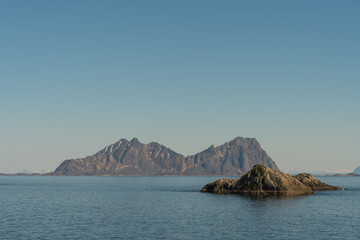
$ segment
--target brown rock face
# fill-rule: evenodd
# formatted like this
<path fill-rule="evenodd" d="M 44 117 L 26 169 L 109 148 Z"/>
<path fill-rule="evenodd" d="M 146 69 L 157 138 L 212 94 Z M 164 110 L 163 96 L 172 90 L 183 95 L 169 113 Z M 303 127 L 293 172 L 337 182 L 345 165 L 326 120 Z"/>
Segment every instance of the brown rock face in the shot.
<path fill-rule="evenodd" d="M 127 175 L 131 176 L 142 175 L 174 175 L 174 174 L 182 171 L 185 157 L 157 143 L 142 144 L 135 138 L 130 141 L 125 139 L 121 139 L 117 142 L 105 148 L 94 155 L 83 158 L 68 160 L 64 161 L 55 171 L 52 175 L 70 175 L 74 176 L 79 175 Z"/>
<path fill-rule="evenodd" d="M 270 168 L 260 164 L 257 164 L 246 174 L 237 180 L 233 179 L 221 179 L 206 185 L 202 188 L 201 192 L 207 192 L 224 194 L 235 193 L 233 194 L 252 195 L 300 195 L 311 194 L 315 191 L 324 190 L 339 190 L 340 188 L 328 185 L 318 180 L 309 174 L 299 174 L 295 177 Z"/>
<path fill-rule="evenodd" d="M 207 184 L 202 188 L 201 192 L 208 192 L 220 194 L 236 193 L 234 187 L 234 183 L 238 180 L 234 179 L 230 179 L 225 178 L 217 180 L 215 182 Z"/>
<path fill-rule="evenodd" d="M 146 176 L 157 175 L 235 175 L 241 175 L 250 170 L 251 167 L 256 164 L 263 164 L 277 170 L 278 168 L 276 164 L 266 153 L 260 146 L 256 139 L 252 138 L 243 138 L 239 137 L 218 147 L 212 146 L 204 151 L 192 156 L 185 157 L 160 144 L 154 142 L 147 144 L 142 144 L 135 138 L 130 141 L 123 139 L 105 148 L 92 156 L 64 161 L 52 174 L 53 175 L 135 175 L 142 175 Z"/>
<path fill-rule="evenodd" d="M 245 138 L 237 137 L 231 141 L 216 147 L 212 146 L 205 150 L 193 156 L 188 156 L 185 161 L 186 167 L 184 170 L 184 175 L 224 175 L 231 176 L 242 175 L 247 172 L 256 164 L 262 164 L 274 169 L 279 170 L 276 164 L 261 147 L 258 141 L 254 138 Z"/>
<path fill-rule="evenodd" d="M 293 177 L 295 178 L 305 185 L 309 187 L 314 191 L 333 190 L 340 190 L 342 189 L 336 186 L 332 186 L 324 183 L 320 181 L 310 174 L 306 173 L 301 173 L 294 176 Z"/>

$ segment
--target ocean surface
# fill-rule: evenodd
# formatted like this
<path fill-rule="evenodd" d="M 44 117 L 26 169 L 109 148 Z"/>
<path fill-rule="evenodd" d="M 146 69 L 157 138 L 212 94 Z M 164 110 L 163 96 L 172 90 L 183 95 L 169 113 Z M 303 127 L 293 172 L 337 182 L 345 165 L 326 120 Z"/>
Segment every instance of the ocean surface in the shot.
<path fill-rule="evenodd" d="M 360 177 L 319 177 L 323 182 L 350 189 L 343 191 L 332 191 L 318 192 L 314 195 L 296 197 L 274 198 L 253 198 L 236 195 L 218 195 L 199 192 L 204 185 L 220 177 L 45 177 L 3 176 L 0 179 L 0 239 L 152 239 L 348 239 L 360 239 Z"/>

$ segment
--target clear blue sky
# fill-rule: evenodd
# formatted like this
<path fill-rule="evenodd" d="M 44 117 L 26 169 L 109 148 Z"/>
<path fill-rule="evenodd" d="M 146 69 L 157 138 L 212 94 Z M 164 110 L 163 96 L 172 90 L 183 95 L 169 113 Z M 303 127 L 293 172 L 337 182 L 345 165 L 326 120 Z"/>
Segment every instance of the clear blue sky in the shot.
<path fill-rule="evenodd" d="M 360 143 L 360 93 L 360 1 L 169 1 L 38 1 L 0 1 L 0 127 L 0 172 L 54 170 L 63 160 L 90 155 L 121 138 L 137 138 L 145 144 L 155 140 L 184 155 L 193 154 L 213 145 L 219 145 L 238 136 L 255 137 L 281 169 L 353 169 L 360 165 L 358 150 Z"/>

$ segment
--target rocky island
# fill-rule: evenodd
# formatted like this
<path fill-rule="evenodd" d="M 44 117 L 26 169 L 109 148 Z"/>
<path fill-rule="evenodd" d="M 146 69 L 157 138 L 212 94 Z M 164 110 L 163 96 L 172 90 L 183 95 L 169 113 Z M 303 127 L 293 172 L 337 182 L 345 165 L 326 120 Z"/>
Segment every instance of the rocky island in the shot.
<path fill-rule="evenodd" d="M 312 194 L 316 191 L 329 190 L 341 190 L 342 188 L 325 184 L 309 174 L 303 173 L 292 176 L 270 168 L 261 164 L 257 164 L 248 172 L 239 179 L 220 179 L 204 186 L 201 190 L 201 192 L 207 192 L 221 194 L 230 194 L 253 195 L 301 195 Z"/>

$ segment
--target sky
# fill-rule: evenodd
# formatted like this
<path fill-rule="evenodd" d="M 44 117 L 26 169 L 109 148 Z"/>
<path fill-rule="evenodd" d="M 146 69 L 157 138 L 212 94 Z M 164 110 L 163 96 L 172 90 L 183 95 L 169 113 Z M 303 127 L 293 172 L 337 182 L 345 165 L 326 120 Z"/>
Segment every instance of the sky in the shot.
<path fill-rule="evenodd" d="M 197 153 L 213 145 L 220 145 L 237 137 L 255 137 L 280 169 L 297 170 L 307 169 L 352 170 L 360 165 L 358 150 L 360 130 L 360 60 L 360 1 L 309 0 L 299 1 L 156 1 L 108 1 L 78 0 L 74 1 L 20 0 L 2 0 L 0 7 L 0 172 L 5 173 L 45 171 L 52 171 L 64 160 L 91 155 L 121 138 L 131 139 L 136 136 L 143 143 L 158 142 L 185 156 Z"/>

